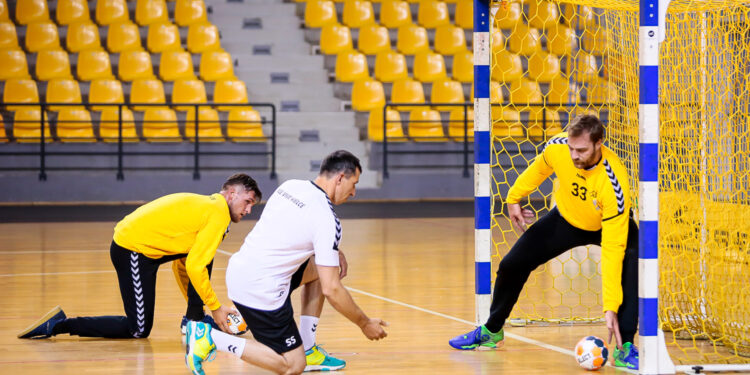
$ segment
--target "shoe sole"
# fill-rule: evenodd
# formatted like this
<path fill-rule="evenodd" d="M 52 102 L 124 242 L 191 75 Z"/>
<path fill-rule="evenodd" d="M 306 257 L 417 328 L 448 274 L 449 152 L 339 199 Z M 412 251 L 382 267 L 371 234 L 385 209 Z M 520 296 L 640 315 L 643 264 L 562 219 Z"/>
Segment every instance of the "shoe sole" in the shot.
<path fill-rule="evenodd" d="M 304 370 L 304 372 L 317 371 L 335 371 L 343 369 L 347 365 L 343 364 L 345 365 L 336 366 L 314 365 L 307 365 Z"/>
<path fill-rule="evenodd" d="M 26 335 L 50 319 L 54 316 L 62 311 L 61 306 L 58 305 L 51 310 L 47 313 L 41 318 L 17 335 L 17 338 L 22 338 L 22 336 Z"/>
<path fill-rule="evenodd" d="M 500 342 L 493 344 L 495 345 L 485 344 L 476 344 L 471 346 L 459 347 L 458 348 L 451 346 L 455 349 L 462 350 L 468 350 L 489 351 L 498 349 L 502 347 L 504 343 L 504 341 L 498 341 Z"/>

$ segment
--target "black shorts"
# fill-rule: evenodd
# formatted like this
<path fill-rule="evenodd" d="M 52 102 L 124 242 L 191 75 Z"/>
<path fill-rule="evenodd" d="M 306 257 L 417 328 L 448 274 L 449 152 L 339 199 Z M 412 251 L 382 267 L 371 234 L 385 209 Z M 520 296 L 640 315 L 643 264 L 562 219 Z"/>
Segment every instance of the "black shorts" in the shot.
<path fill-rule="evenodd" d="M 257 341 L 269 347 L 279 354 L 288 352 L 302 345 L 301 337 L 296 323 L 294 319 L 293 308 L 291 302 L 291 292 L 300 286 L 304 271 L 309 262 L 309 260 L 302 264 L 292 277 L 290 285 L 290 292 L 282 306 L 278 309 L 269 311 L 256 309 L 245 306 L 233 300 L 233 302 L 245 321 L 249 330 Z"/>

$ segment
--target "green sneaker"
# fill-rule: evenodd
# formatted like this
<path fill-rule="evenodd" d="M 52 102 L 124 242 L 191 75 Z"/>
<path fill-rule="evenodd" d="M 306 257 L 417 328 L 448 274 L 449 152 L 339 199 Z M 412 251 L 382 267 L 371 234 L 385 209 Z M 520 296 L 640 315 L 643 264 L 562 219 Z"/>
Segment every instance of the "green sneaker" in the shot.
<path fill-rule="evenodd" d="M 502 329 L 496 333 L 491 332 L 483 325 L 474 330 L 465 334 L 457 336 L 450 340 L 449 341 L 449 345 L 456 349 L 465 350 L 472 350 L 479 347 L 483 347 L 495 349 L 502 345 L 504 337 L 504 333 Z"/>
<path fill-rule="evenodd" d="M 635 370 L 639 369 L 639 355 L 637 347 L 628 341 L 627 343 L 623 344 L 622 348 L 624 349 L 620 350 L 615 346 L 614 355 L 614 367 L 624 367 Z"/>

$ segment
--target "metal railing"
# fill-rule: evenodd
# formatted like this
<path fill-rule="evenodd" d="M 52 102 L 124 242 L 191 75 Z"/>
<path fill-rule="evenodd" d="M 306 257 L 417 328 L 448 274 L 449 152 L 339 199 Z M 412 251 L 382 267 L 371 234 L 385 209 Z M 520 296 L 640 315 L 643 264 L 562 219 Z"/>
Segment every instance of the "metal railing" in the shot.
<path fill-rule="evenodd" d="M 383 116 L 382 166 L 383 178 L 389 178 L 388 159 L 388 154 L 462 154 L 463 158 L 462 174 L 464 178 L 470 177 L 470 166 L 474 162 L 469 160 L 469 155 L 474 151 L 469 149 L 470 140 L 468 124 L 475 120 L 468 118 L 469 109 L 475 105 L 471 102 L 457 103 L 435 103 L 431 102 L 419 103 L 403 103 L 387 102 L 383 108 L 382 116 Z M 425 107 L 429 108 L 440 107 L 463 107 L 463 127 L 462 138 L 459 142 L 463 143 L 462 151 L 450 150 L 407 150 L 389 151 L 388 146 L 389 140 L 394 141 L 443 141 L 450 142 L 451 136 L 441 137 L 395 137 L 389 137 L 387 124 L 396 122 L 400 123 L 403 121 L 388 121 L 387 111 L 397 107 Z M 548 107 L 576 109 L 597 108 L 601 110 L 607 103 L 597 103 L 579 102 L 577 103 L 525 103 L 518 108 L 544 108 Z M 544 135 L 549 125 L 562 122 L 557 120 L 548 119 L 546 110 L 543 110 L 537 122 L 541 122 Z M 409 120 L 409 123 L 439 123 L 442 127 L 442 120 L 438 121 L 422 120 L 415 121 Z M 505 103 L 492 103 L 493 108 L 509 106 L 514 104 L 506 101 Z M 452 120 L 449 120 L 449 130 Z"/>
<path fill-rule="evenodd" d="M 274 104 L 266 103 L 131 103 L 49 103 L 42 102 L 34 103 L 0 103 L 2 107 L 31 107 L 40 110 L 39 124 L 40 134 L 38 139 L 39 150 L 35 152 L 23 151 L 0 151 L 0 156 L 39 156 L 39 180 L 46 181 L 47 177 L 47 168 L 46 164 L 48 156 L 117 156 L 116 180 L 124 180 L 123 160 L 125 156 L 178 156 L 193 155 L 193 179 L 200 180 L 200 157 L 211 155 L 270 155 L 270 176 L 273 180 L 277 177 L 276 170 L 276 108 Z M 59 112 L 58 107 L 97 107 L 96 111 L 100 111 L 102 107 L 116 107 L 118 113 L 117 120 L 118 126 L 117 151 L 47 151 L 45 129 L 48 125 L 47 112 Z M 230 123 L 258 123 L 262 125 L 270 124 L 271 133 L 270 137 L 242 137 L 241 140 L 253 140 L 270 142 L 270 151 L 247 151 L 241 152 L 201 151 L 200 146 L 202 141 L 218 140 L 218 137 L 209 138 L 200 136 L 200 123 L 217 122 L 200 120 L 200 108 L 216 106 L 225 107 L 240 107 L 269 108 L 271 113 L 270 120 L 262 117 L 260 121 L 233 121 L 227 120 L 227 129 Z M 136 107 L 191 108 L 187 111 L 193 111 L 194 119 L 192 119 L 194 132 L 192 136 L 187 134 L 187 119 L 185 123 L 185 136 L 180 135 L 179 142 L 173 142 L 174 138 L 154 138 L 138 137 L 138 141 L 146 140 L 151 142 L 170 141 L 175 144 L 181 144 L 184 138 L 194 143 L 193 152 L 175 151 L 124 151 L 123 144 L 133 138 L 123 139 L 123 122 L 145 123 L 147 121 L 123 120 L 123 108 Z M 93 129 L 94 121 L 65 120 L 64 123 L 91 123 Z M 149 120 L 148 123 L 180 123 L 178 119 L 174 121 L 169 120 L 155 121 Z M 37 138 L 18 138 L 24 143 L 30 144 L 29 139 L 37 140 Z M 220 140 L 232 140 L 231 136 L 224 137 L 224 131 Z M 99 140 L 112 139 L 100 137 L 93 143 Z M 69 140 L 79 139 L 79 145 L 81 138 L 74 137 Z M 177 112 L 186 112 L 183 108 Z M 56 110 L 49 110 L 54 106 Z"/>

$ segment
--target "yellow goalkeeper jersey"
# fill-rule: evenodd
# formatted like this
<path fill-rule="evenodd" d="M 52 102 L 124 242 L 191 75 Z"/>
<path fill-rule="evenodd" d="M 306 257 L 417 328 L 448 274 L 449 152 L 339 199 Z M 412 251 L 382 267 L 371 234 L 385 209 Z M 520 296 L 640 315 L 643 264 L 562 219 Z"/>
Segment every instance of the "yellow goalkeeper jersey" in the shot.
<path fill-rule="evenodd" d="M 211 286 L 206 266 L 213 260 L 218 246 L 227 232 L 231 219 L 228 204 L 221 194 L 216 193 L 209 196 L 189 193 L 176 193 L 159 198 L 140 207 L 120 221 L 115 227 L 114 240 L 119 246 L 155 259 L 168 255 L 187 254 L 186 258 L 174 262 L 173 269 L 184 295 L 186 295 L 188 279 L 192 283 L 205 305 L 214 310 L 221 306 Z"/>
<path fill-rule="evenodd" d="M 627 242 L 630 205 L 630 199 L 628 175 L 626 169 L 616 154 L 605 146 L 601 146 L 602 158 L 598 164 L 587 170 L 575 168 L 567 143 L 567 133 L 561 133 L 548 141 L 543 152 L 536 157 L 532 163 L 518 178 L 509 191 L 507 199 L 508 204 L 519 203 L 521 199 L 537 189 L 540 184 L 554 173 L 558 178 L 559 186 L 554 193 L 555 202 L 562 217 L 572 225 L 583 230 L 592 231 L 602 230 L 602 240 L 601 245 L 602 259 L 603 307 L 604 311 L 618 311 L 623 298 L 621 283 L 622 265 Z"/>

